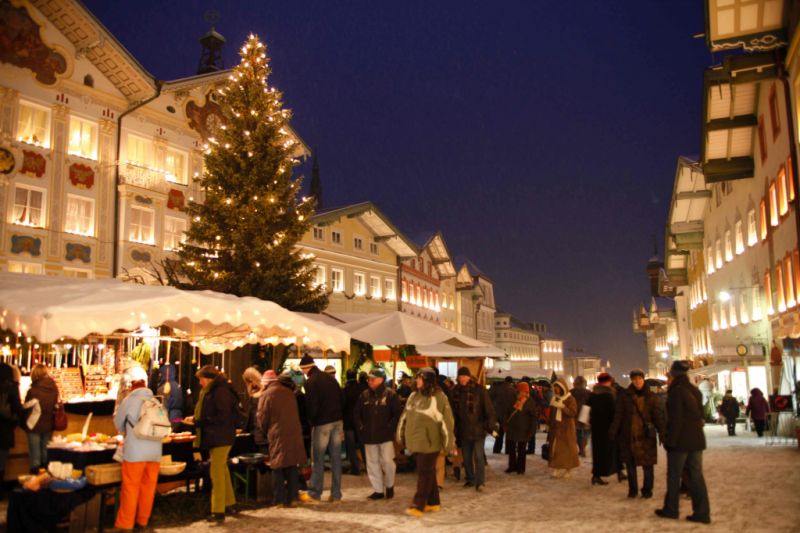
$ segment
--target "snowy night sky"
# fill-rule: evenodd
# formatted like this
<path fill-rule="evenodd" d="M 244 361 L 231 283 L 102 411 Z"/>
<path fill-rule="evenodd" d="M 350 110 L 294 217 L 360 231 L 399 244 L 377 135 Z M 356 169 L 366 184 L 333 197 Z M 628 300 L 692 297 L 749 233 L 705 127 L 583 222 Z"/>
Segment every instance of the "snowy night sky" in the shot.
<path fill-rule="evenodd" d="M 452 255 L 466 255 L 493 279 L 498 307 L 524 320 L 544 322 L 571 347 L 577 346 L 611 359 L 617 376 L 634 366 L 647 367 L 644 337 L 631 331 L 632 310 L 649 299 L 645 265 L 653 250 L 653 234 L 663 254 L 664 227 L 678 156 L 699 153 L 703 69 L 715 62 L 703 41 L 692 36 L 705 30 L 702 1 L 645 2 L 580 0 L 571 2 L 387 1 L 184 1 L 140 0 L 133 2 L 83 1 L 150 73 L 164 80 L 194 75 L 200 55 L 199 37 L 210 28 L 203 15 L 211 8 L 221 13 L 215 28 L 226 37 L 225 67 L 238 63 L 237 51 L 250 31 L 258 34 L 268 45 L 273 73 L 271 83 L 283 91 L 297 133 L 318 153 L 326 208 L 371 200 L 410 237 L 441 228 Z M 310 176 L 310 162 L 300 170 Z"/>

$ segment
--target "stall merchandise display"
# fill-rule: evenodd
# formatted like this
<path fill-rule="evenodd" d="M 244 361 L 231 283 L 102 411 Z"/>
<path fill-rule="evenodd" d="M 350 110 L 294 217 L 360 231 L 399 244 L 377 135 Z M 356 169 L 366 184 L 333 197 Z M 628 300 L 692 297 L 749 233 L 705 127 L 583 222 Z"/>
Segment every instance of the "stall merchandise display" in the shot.
<path fill-rule="evenodd" d="M 68 401 L 74 398 L 84 396 L 84 387 L 80 369 L 76 367 L 69 368 L 52 368 L 48 371 L 50 375 L 56 383 L 62 400 Z"/>
<path fill-rule="evenodd" d="M 84 389 L 86 394 L 92 394 L 96 395 L 108 393 L 107 380 L 107 373 L 104 367 L 100 365 L 87 365 L 83 367 L 84 381 Z"/>

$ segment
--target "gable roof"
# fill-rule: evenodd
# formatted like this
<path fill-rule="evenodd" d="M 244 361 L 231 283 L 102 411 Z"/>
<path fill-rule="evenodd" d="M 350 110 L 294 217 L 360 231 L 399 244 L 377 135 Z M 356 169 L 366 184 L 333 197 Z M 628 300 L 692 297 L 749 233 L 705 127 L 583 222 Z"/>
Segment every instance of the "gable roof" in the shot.
<path fill-rule="evenodd" d="M 430 235 L 421 247 L 423 249 L 428 249 L 433 263 L 436 268 L 440 278 L 451 278 L 456 276 L 456 270 L 449 251 L 447 247 L 441 232 L 437 230 L 434 234 Z"/>
<path fill-rule="evenodd" d="M 457 270 L 460 271 L 465 267 L 467 268 L 472 277 L 481 277 L 490 282 L 493 283 L 490 277 L 485 274 L 479 267 L 468 258 L 464 256 L 457 256 L 455 259 L 455 264 L 458 265 Z"/>
<path fill-rule="evenodd" d="M 343 207 L 324 209 L 311 217 L 311 224 L 323 226 L 333 224 L 344 217 L 349 218 L 357 218 L 372 232 L 376 242 L 383 242 L 388 246 L 400 257 L 405 259 L 416 257 L 419 253 L 417 246 L 404 235 L 394 225 L 372 202 L 364 202 Z"/>

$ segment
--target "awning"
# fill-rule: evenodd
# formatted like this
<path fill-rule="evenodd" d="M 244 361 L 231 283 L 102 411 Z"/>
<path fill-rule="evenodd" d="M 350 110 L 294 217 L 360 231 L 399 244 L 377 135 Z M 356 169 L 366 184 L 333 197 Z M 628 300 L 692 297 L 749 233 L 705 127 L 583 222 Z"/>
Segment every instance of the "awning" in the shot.
<path fill-rule="evenodd" d="M 396 346 L 401 345 L 427 346 L 434 344 L 447 343 L 462 347 L 487 347 L 484 343 L 443 328 L 433 323 L 400 311 L 396 311 L 380 315 L 368 315 L 364 318 L 342 324 L 338 327 L 349 333 L 353 339 L 376 345 Z"/>
<path fill-rule="evenodd" d="M 504 379 L 509 376 L 517 380 L 527 377 L 533 379 L 542 378 L 549 379 L 552 375 L 553 371 L 539 367 L 531 367 L 504 369 L 496 367 L 487 370 L 487 379 Z"/>
<path fill-rule="evenodd" d="M 711 365 L 706 366 L 690 370 L 687 374 L 694 376 L 712 376 L 724 371 L 729 371 L 741 366 L 741 364 L 731 363 L 716 363 Z"/>
<path fill-rule="evenodd" d="M 455 344 L 440 343 L 426 346 L 416 346 L 417 351 L 421 355 L 429 357 L 448 358 L 489 358 L 500 359 L 506 357 L 506 353 L 499 348 L 493 346 L 487 345 L 483 347 L 461 347 Z"/>
<path fill-rule="evenodd" d="M 174 328 L 178 336 L 186 339 L 206 354 L 233 349 L 248 344 L 294 344 L 338 351 L 350 351 L 350 336 L 340 329 L 302 316 L 271 302 L 252 297 L 241 297 L 209 291 L 188 291 L 170 287 L 124 283 L 116 279 L 86 280 L 60 277 L 6 273 L 0 273 L 0 327 L 34 337 L 41 343 L 52 343 L 62 338 L 81 339 L 91 334 L 108 335 L 118 331 L 134 331 L 144 324 Z"/>

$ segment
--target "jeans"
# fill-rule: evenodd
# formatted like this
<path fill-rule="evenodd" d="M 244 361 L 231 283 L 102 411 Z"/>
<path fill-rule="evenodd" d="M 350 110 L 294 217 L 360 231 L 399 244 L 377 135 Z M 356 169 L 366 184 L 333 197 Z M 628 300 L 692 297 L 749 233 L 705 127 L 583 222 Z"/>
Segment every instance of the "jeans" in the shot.
<path fill-rule="evenodd" d="M 485 437 L 477 440 L 462 440 L 462 447 L 464 458 L 464 465 L 466 477 L 466 481 L 478 485 L 483 485 L 485 482 L 485 451 L 484 449 Z"/>
<path fill-rule="evenodd" d="M 689 490 L 692 501 L 693 515 L 699 518 L 710 518 L 710 511 L 707 490 L 702 471 L 702 451 L 687 452 L 675 451 L 669 451 L 667 455 L 668 460 L 667 471 L 667 492 L 665 498 L 663 510 L 669 515 L 678 517 L 679 513 L 679 504 L 681 477 L 685 465 L 688 472 L 688 480 Z"/>
<path fill-rule="evenodd" d="M 273 505 L 288 505 L 292 502 L 298 500 L 299 471 L 297 466 L 292 466 L 272 470 Z"/>
<path fill-rule="evenodd" d="M 388 441 L 380 444 L 365 444 L 366 452 L 367 473 L 374 492 L 379 493 L 384 493 L 386 488 L 393 488 L 395 483 L 396 465 L 394 461 L 395 453 L 393 441 Z"/>
<path fill-rule="evenodd" d="M 505 433 L 502 426 L 497 430 L 497 435 L 494 442 L 493 449 L 493 454 L 498 454 L 502 453 L 504 438 Z M 508 454 L 508 444 L 506 441 L 506 450 Z"/>
<path fill-rule="evenodd" d="M 626 463 L 629 489 L 629 493 L 634 494 L 638 493 L 638 485 L 637 466 L 634 459 L 630 458 Z M 654 478 L 654 469 L 653 465 L 646 466 L 642 466 L 644 480 L 641 491 L 642 495 L 651 495 L 653 490 Z"/>
<path fill-rule="evenodd" d="M 508 471 L 512 471 L 521 474 L 525 473 L 526 467 L 526 455 L 527 441 L 507 441 L 506 446 L 509 456 L 508 467 Z"/>
<path fill-rule="evenodd" d="M 28 445 L 30 470 L 33 472 L 38 472 L 38 468 L 47 466 L 47 445 L 50 441 L 52 437 L 52 432 L 36 433 L 30 432 L 32 433 L 28 433 Z"/>
<path fill-rule="evenodd" d="M 417 483 L 417 489 L 413 499 L 413 504 L 418 510 L 423 511 L 426 505 L 440 505 L 439 491 L 436 479 L 436 462 L 439 456 L 439 452 L 433 452 L 431 453 L 415 453 L 415 459 L 418 478 Z"/>
<path fill-rule="evenodd" d="M 341 486 L 342 467 L 341 446 L 342 442 L 343 422 L 339 421 L 312 427 L 312 455 L 313 467 L 308 494 L 313 498 L 320 499 L 323 490 L 324 474 L 325 470 L 324 459 L 326 450 L 330 456 L 332 477 L 331 496 L 334 500 L 342 499 Z"/>
<path fill-rule="evenodd" d="M 359 442 L 358 436 L 355 430 L 345 430 L 345 443 L 346 453 L 350 466 L 350 470 L 353 475 L 359 475 L 360 473 L 361 466 L 358 458 Z"/>

